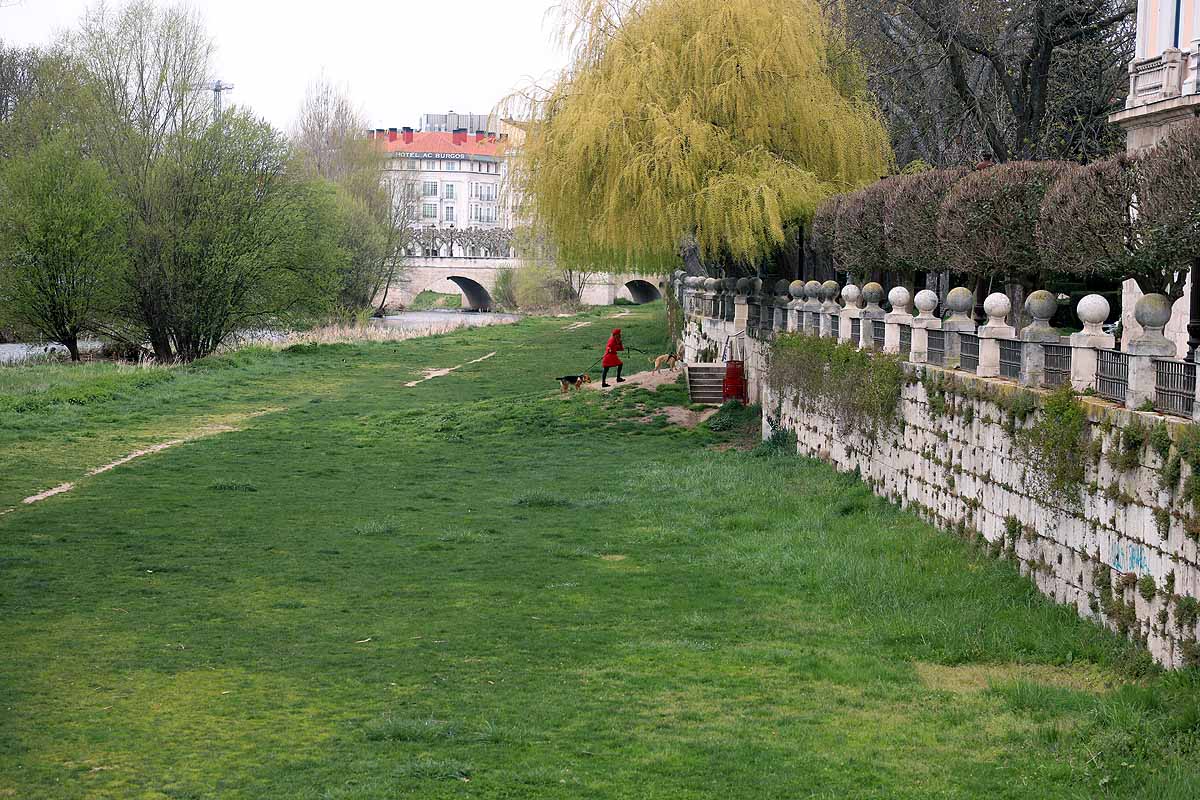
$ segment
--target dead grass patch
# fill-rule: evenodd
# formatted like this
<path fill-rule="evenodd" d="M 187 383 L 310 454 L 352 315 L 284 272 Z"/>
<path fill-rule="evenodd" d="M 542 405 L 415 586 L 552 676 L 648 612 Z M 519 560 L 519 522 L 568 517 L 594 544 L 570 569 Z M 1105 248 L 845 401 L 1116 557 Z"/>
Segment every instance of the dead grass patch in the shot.
<path fill-rule="evenodd" d="M 915 662 L 914 666 L 922 684 L 931 689 L 961 694 L 983 691 L 993 685 L 1019 681 L 1089 692 L 1102 692 L 1112 687 L 1112 679 L 1096 666 L 1082 664 L 1067 666 L 1028 664 L 973 664 L 948 666 L 925 662 Z"/>

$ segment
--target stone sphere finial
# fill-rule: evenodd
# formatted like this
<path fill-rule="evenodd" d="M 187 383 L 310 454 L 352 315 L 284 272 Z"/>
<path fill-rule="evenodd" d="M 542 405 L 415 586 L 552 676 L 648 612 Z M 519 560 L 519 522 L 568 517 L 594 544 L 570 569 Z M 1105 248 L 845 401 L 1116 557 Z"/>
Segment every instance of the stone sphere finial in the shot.
<path fill-rule="evenodd" d="M 863 297 L 869 307 L 878 307 L 884 298 L 884 293 L 883 288 L 879 283 L 872 281 L 863 286 L 862 293 Z"/>
<path fill-rule="evenodd" d="M 752 278 L 749 283 L 749 292 L 754 295 L 759 295 L 762 293 L 763 281 L 759 278 Z"/>
<path fill-rule="evenodd" d="M 1006 326 L 1006 319 L 1011 309 L 1011 302 L 1005 293 L 995 292 L 987 296 L 984 302 L 984 311 L 988 318 L 987 327 Z"/>
<path fill-rule="evenodd" d="M 704 284 L 703 288 L 708 292 L 715 292 L 719 285 L 719 281 L 714 278 L 708 278 L 704 280 Z"/>
<path fill-rule="evenodd" d="M 1036 290 L 1028 295 L 1024 304 L 1025 310 L 1033 320 L 1032 325 L 1038 328 L 1050 328 L 1049 323 L 1057 311 L 1058 303 L 1054 294 L 1046 290 Z"/>
<path fill-rule="evenodd" d="M 829 304 L 839 295 L 840 288 L 835 280 L 827 280 L 821 284 L 821 289 L 820 296 L 824 303 Z"/>
<path fill-rule="evenodd" d="M 789 285 L 789 292 L 792 297 L 796 299 L 802 299 L 804 296 L 804 291 L 805 283 L 800 280 L 794 280 Z"/>
<path fill-rule="evenodd" d="M 892 306 L 893 313 L 909 313 L 909 308 L 912 301 L 912 296 L 908 289 L 902 286 L 895 286 L 888 293 L 888 299 Z"/>
<path fill-rule="evenodd" d="M 774 286 L 774 294 L 779 295 L 786 296 L 790 294 L 790 283 L 785 279 L 779 279 Z"/>
<path fill-rule="evenodd" d="M 726 292 L 731 294 L 736 292 L 737 286 L 737 279 L 732 277 L 727 277 L 722 280 Z"/>
<path fill-rule="evenodd" d="M 1131 353 L 1146 355 L 1174 356 L 1176 349 L 1174 343 L 1164 337 L 1163 331 L 1172 314 L 1172 302 L 1163 294 L 1151 293 L 1143 296 L 1137 300 L 1134 310 L 1134 318 L 1144 330 L 1130 340 L 1127 349 Z"/>
<path fill-rule="evenodd" d="M 841 291 L 841 296 L 848 308 L 857 308 L 861 297 L 861 291 L 859 287 L 853 284 L 847 284 Z"/>
<path fill-rule="evenodd" d="M 929 289 L 925 289 L 918 292 L 914 299 L 914 303 L 919 312 L 918 316 L 923 319 L 928 319 L 933 318 L 933 312 L 936 308 L 938 304 L 938 297 L 936 293 Z"/>
<path fill-rule="evenodd" d="M 815 280 L 810 280 L 805 283 L 805 294 L 809 302 L 814 302 L 818 299 L 821 283 Z"/>
<path fill-rule="evenodd" d="M 1007 324 L 1008 314 L 1013 308 L 1013 303 L 1003 291 L 992 291 L 991 295 L 986 296 L 983 302 L 983 313 L 988 314 L 988 325 L 1002 325 Z"/>
<path fill-rule="evenodd" d="M 1134 312 L 1134 317 L 1138 324 L 1148 331 L 1156 330 L 1161 332 L 1171 318 L 1172 310 L 1172 305 L 1169 299 L 1162 294 L 1152 293 L 1144 295 L 1136 301 Z"/>
<path fill-rule="evenodd" d="M 1076 306 L 1076 313 L 1083 325 L 1083 334 L 1099 335 L 1103 334 L 1102 324 L 1106 321 L 1110 313 L 1110 305 L 1107 299 L 1098 294 L 1090 294 L 1083 297 Z"/>
<path fill-rule="evenodd" d="M 735 287 L 736 293 L 740 295 L 745 295 L 749 293 L 751 284 L 750 279 L 744 277 L 737 280 Z"/>
<path fill-rule="evenodd" d="M 947 296 L 946 304 L 952 312 L 954 318 L 965 318 L 971 310 L 974 303 L 974 295 L 972 291 L 964 287 L 956 287 L 951 289 Z"/>

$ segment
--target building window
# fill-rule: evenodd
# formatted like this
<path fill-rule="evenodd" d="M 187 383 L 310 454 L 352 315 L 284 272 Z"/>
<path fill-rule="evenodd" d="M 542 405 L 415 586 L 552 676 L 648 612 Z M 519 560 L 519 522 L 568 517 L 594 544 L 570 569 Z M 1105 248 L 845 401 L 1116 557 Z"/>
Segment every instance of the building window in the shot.
<path fill-rule="evenodd" d="M 496 185 L 491 183 L 472 183 L 472 199 L 493 202 L 497 199 Z"/>
<path fill-rule="evenodd" d="M 456 199 L 456 193 L 455 184 L 448 183 L 443 185 L 443 199 L 452 200 Z"/>
<path fill-rule="evenodd" d="M 458 166 L 456 162 L 452 161 L 448 161 L 446 164 L 446 171 L 457 171 Z"/>
<path fill-rule="evenodd" d="M 438 193 L 438 185 L 436 181 L 424 181 L 422 185 L 422 194 L 426 197 L 436 197 Z"/>
<path fill-rule="evenodd" d="M 444 211 L 444 221 L 451 223 L 455 222 L 455 206 L 446 206 L 443 211 Z"/>
<path fill-rule="evenodd" d="M 422 216 L 425 218 L 436 219 L 436 204 L 427 203 L 422 205 Z"/>

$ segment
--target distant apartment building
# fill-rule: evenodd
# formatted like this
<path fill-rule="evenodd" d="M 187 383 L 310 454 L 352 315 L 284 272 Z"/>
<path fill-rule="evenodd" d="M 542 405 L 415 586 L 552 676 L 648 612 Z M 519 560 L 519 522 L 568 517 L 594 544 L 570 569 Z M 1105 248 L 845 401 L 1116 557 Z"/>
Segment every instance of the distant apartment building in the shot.
<path fill-rule="evenodd" d="M 451 130 L 415 130 L 411 127 L 378 129 L 369 132 L 372 138 L 381 142 L 389 156 L 388 171 L 391 181 L 407 182 L 418 194 L 419 212 L 418 226 L 434 234 L 423 237 L 423 252 L 411 254 L 432 257 L 505 258 L 512 256 L 507 236 L 479 236 L 480 231 L 509 231 L 513 226 L 512 200 L 505 191 L 508 168 L 504 152 L 508 143 L 508 135 L 481 128 L 473 131 L 459 124 L 464 121 L 487 121 L 487 117 L 471 114 L 451 115 L 422 115 L 422 122 L 436 128 L 448 124 L 459 125 Z"/>

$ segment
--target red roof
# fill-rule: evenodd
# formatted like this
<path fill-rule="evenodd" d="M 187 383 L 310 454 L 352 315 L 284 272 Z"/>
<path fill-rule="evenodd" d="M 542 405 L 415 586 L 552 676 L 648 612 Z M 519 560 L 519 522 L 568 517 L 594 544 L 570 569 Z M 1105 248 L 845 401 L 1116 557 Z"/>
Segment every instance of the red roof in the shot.
<path fill-rule="evenodd" d="M 462 153 L 473 155 L 497 157 L 500 153 L 501 143 L 497 141 L 490 141 L 485 137 L 482 142 L 477 142 L 474 133 L 466 134 L 466 141 L 461 144 L 455 144 L 453 132 L 413 132 L 413 142 L 405 144 L 402 132 L 398 132 L 396 141 L 386 141 L 386 133 L 384 140 L 388 152 L 395 153 Z"/>

